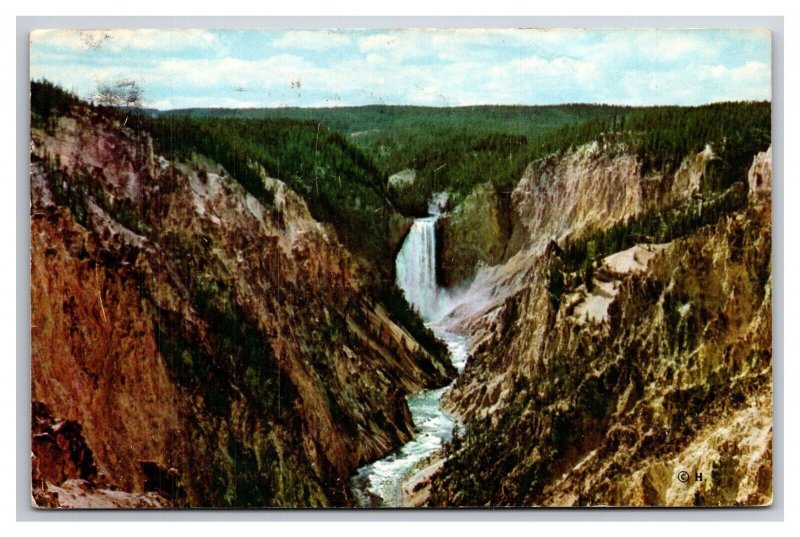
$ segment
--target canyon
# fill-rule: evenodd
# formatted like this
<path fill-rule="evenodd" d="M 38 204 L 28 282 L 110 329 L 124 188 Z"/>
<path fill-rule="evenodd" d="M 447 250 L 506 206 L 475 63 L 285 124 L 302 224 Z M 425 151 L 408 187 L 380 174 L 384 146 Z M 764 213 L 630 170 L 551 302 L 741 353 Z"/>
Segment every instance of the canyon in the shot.
<path fill-rule="evenodd" d="M 720 180 L 730 149 L 708 142 L 681 156 L 676 167 L 650 165 L 640 149 L 605 135 L 530 161 L 508 189 L 486 178 L 453 204 L 445 191 L 433 193 L 427 215 L 403 216 L 383 197 L 374 211 L 393 259 L 372 259 L 357 249 L 359 219 L 342 228 L 315 215 L 323 205 L 311 179 L 290 184 L 274 177 L 259 162 L 247 162 L 248 177 L 257 177 L 257 194 L 231 170 L 197 151 L 181 156 L 159 153 L 159 141 L 135 117 L 79 103 L 31 128 L 31 256 L 32 502 L 40 508 L 312 507 L 677 506 L 768 505 L 772 500 L 772 146 L 749 156 L 749 171 Z M 420 179 L 410 168 L 392 176 L 392 188 L 415 188 Z M 704 478 L 681 481 L 680 472 Z"/>
<path fill-rule="evenodd" d="M 650 506 L 728 505 L 769 505 L 772 495 L 771 211 L 770 207 L 771 149 L 754 156 L 742 207 L 669 243 L 638 245 L 600 259 L 589 278 L 565 269 L 561 247 L 570 238 L 651 211 L 696 203 L 715 151 L 710 147 L 686 159 L 674 175 L 641 174 L 641 163 L 622 150 L 589 144 L 568 155 L 532 163 L 511 195 L 511 232 L 502 264 L 478 264 L 460 302 L 449 315 L 449 327 L 471 333 L 470 354 L 465 370 L 444 397 L 445 408 L 463 418 L 467 430 L 448 445 L 441 468 L 429 478 L 429 505 L 495 506 L 542 505 L 562 506 L 611 505 Z M 686 483 L 676 477 L 682 471 L 706 477 Z M 496 210 L 492 199 L 486 211 Z"/>

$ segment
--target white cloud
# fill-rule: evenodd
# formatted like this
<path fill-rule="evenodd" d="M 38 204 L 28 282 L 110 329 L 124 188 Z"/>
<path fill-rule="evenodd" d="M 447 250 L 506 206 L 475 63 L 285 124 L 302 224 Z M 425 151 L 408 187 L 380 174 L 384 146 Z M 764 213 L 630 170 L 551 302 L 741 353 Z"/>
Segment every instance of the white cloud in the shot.
<path fill-rule="evenodd" d="M 209 108 L 213 107 L 234 108 L 252 108 L 266 106 L 261 102 L 246 99 L 205 97 L 195 97 L 178 95 L 148 103 L 147 106 L 161 110 L 180 108 Z"/>
<path fill-rule="evenodd" d="M 323 51 L 341 47 L 346 47 L 352 44 L 351 37 L 341 31 L 321 30 L 297 30 L 291 31 L 281 32 L 280 37 L 273 41 L 272 46 L 281 49 L 298 49 L 318 51 Z"/>
<path fill-rule="evenodd" d="M 37 30 L 31 33 L 31 43 L 35 45 L 49 45 L 56 48 L 64 48 L 79 51 L 95 50 L 100 51 L 104 50 L 117 52 L 128 49 L 173 51 L 192 48 L 209 49 L 219 47 L 220 43 L 216 36 L 209 31 L 196 29 L 164 30 L 148 29 L 116 29 L 112 30 Z"/>
<path fill-rule="evenodd" d="M 696 57 L 701 55 L 704 56 L 712 48 L 696 35 L 686 34 L 679 34 L 675 35 L 668 33 L 658 32 L 656 54 L 668 60 L 675 60 L 689 56 Z"/>
<path fill-rule="evenodd" d="M 494 74 L 502 73 L 506 75 L 523 74 L 535 74 L 539 76 L 575 76 L 575 79 L 586 78 L 592 75 L 595 71 L 594 65 L 590 63 L 570 58 L 560 57 L 550 60 L 544 59 L 537 56 L 531 56 L 529 57 L 512 60 L 494 67 L 491 72 Z"/>
<path fill-rule="evenodd" d="M 715 79 L 726 79 L 736 81 L 745 81 L 760 82 L 770 77 L 770 66 L 764 63 L 753 61 L 749 61 L 743 65 L 731 68 L 721 65 L 712 66 L 708 71 Z"/>
<path fill-rule="evenodd" d="M 67 32 L 37 32 L 33 37 L 31 73 L 33 78 L 45 77 L 87 96 L 99 82 L 127 77 L 139 82 L 152 102 L 184 106 L 174 95 L 184 95 L 223 107 L 229 102 L 310 106 L 377 103 L 450 105 L 597 102 L 637 104 L 695 104 L 717 100 L 770 98 L 769 35 L 681 31 L 477 30 L 416 30 L 369 33 L 362 31 L 292 31 L 279 33 L 271 46 L 253 50 L 253 38 L 238 43 L 238 33 L 220 36 L 202 31 L 128 31 L 114 34 L 113 47 L 127 47 L 118 53 L 104 40 L 99 50 L 41 47 L 37 43 L 51 44 L 76 36 Z M 198 54 L 172 53 L 193 43 L 198 47 Z M 163 46 L 125 56 L 123 51 L 155 45 Z M 208 44 L 223 41 L 230 51 Z M 747 47 L 738 46 L 749 39 Z"/>

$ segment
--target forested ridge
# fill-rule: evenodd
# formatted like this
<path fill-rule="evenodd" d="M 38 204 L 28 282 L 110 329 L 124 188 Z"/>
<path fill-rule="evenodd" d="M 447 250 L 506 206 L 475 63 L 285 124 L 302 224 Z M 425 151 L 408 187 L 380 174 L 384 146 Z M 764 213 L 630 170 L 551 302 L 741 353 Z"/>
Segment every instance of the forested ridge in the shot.
<path fill-rule="evenodd" d="M 673 172 L 687 154 L 699 151 L 709 142 L 722 157 L 720 174 L 737 177 L 755 148 L 762 147 L 769 138 L 771 112 L 769 102 L 728 102 L 693 107 L 667 106 L 637 108 L 605 105 L 571 104 L 552 106 L 485 106 L 442 108 L 402 106 L 376 106 L 331 108 L 226 109 L 195 109 L 171 111 L 163 115 L 177 117 L 242 119 L 246 120 L 283 119 L 308 122 L 309 126 L 321 125 L 322 130 L 338 131 L 350 145 L 361 149 L 373 164 L 371 168 L 382 188 L 389 175 L 408 168 L 416 170 L 417 179 L 413 185 L 389 190 L 387 194 L 395 207 L 407 215 L 424 215 L 431 192 L 449 190 L 456 205 L 479 183 L 489 181 L 502 193 L 507 193 L 516 183 L 529 162 L 597 140 L 614 141 L 618 147 L 637 153 L 647 171 Z"/>

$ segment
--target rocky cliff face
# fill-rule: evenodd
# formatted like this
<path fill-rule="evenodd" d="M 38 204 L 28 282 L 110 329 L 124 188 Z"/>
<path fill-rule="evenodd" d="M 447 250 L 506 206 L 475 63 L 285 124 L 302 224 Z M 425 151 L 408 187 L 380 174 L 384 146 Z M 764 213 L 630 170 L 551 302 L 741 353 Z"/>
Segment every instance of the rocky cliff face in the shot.
<path fill-rule="evenodd" d="M 440 248 L 437 257 L 440 285 L 451 287 L 460 285 L 473 276 L 480 264 L 495 265 L 501 262 L 504 258 L 509 232 L 508 208 L 489 182 L 483 183 L 475 188 L 454 210 L 439 218 L 437 222 L 437 244 Z"/>
<path fill-rule="evenodd" d="M 749 191 L 751 195 L 771 194 L 772 186 L 772 146 L 766 152 L 762 152 L 755 156 L 754 160 L 748 175 Z"/>
<path fill-rule="evenodd" d="M 443 284 L 453 286 L 475 278 L 474 291 L 482 294 L 491 287 L 491 301 L 494 305 L 505 297 L 502 287 L 509 285 L 515 289 L 515 277 L 530 257 L 541 254 L 550 241 L 562 242 L 566 236 L 574 236 L 588 229 L 602 229 L 614 223 L 649 210 L 661 209 L 689 199 L 704 188 L 708 166 L 717 158 L 710 146 L 686 159 L 674 173 L 643 173 L 641 162 L 621 144 L 592 142 L 564 155 L 556 155 L 530 163 L 507 201 L 503 200 L 486 184 L 481 185 L 454 210 L 452 216 L 442 219 L 442 244 L 441 269 Z"/>
<path fill-rule="evenodd" d="M 644 212 L 664 209 L 691 199 L 704 187 L 707 166 L 716 158 L 711 146 L 685 160 L 674 173 L 643 173 L 641 162 L 622 145 L 593 142 L 561 156 L 556 155 L 530 163 L 507 203 L 499 203 L 497 198 L 475 193 L 468 208 L 461 210 L 471 218 L 461 216 L 449 220 L 444 240 L 475 234 L 465 228 L 475 224 L 479 230 L 490 230 L 477 237 L 491 246 L 466 248 L 467 254 L 447 254 L 460 249 L 458 245 L 443 245 L 442 274 L 457 274 L 470 281 L 469 289 L 460 293 L 449 322 L 452 329 L 468 331 L 480 339 L 487 328 L 487 320 L 493 317 L 504 300 L 526 286 L 534 261 L 552 243 L 562 243 L 568 237 L 575 237 L 587 231 L 602 229 Z M 507 233 L 501 233 L 503 219 L 507 221 Z M 498 261 L 498 251 L 503 252 Z"/>
<path fill-rule="evenodd" d="M 521 252 L 476 278 L 470 298 L 486 297 L 480 307 L 457 307 L 451 323 L 470 329 L 474 336 L 471 356 L 455 387 L 444 395 L 447 405 L 466 419 L 466 432 L 448 447 L 442 471 L 432 477 L 431 505 L 763 505 L 772 502 L 771 212 L 768 196 L 752 195 L 748 206 L 669 244 L 644 244 L 605 258 L 595 272 L 590 286 L 565 270 L 555 241 L 583 229 L 600 228 L 643 210 L 667 206 L 702 189 L 703 167 L 714 156 L 710 149 L 684 162 L 680 172 L 670 177 L 642 177 L 634 157 L 602 155 L 590 147 L 567 157 L 534 163 L 514 191 L 515 237 Z M 768 161 L 759 154 L 749 176 L 768 177 Z"/>
<path fill-rule="evenodd" d="M 57 121 L 52 132 L 32 131 L 31 217 L 32 396 L 51 419 L 75 424 L 96 471 L 78 475 L 52 470 L 59 465 L 39 463 L 58 457 L 34 443 L 34 483 L 44 495 L 41 505 L 104 505 L 111 503 L 205 506 L 318 506 L 350 503 L 348 476 L 357 466 L 383 455 L 410 438 L 413 425 L 403 396 L 413 390 L 444 385 L 454 372 L 449 364 L 429 353 L 368 294 L 369 276 L 339 243 L 333 230 L 311 219 L 304 201 L 279 181 L 265 178 L 273 203 L 258 202 L 219 167 L 198 159 L 192 163 L 171 162 L 153 153 L 151 138 L 97 111 L 82 108 Z"/>
<path fill-rule="evenodd" d="M 711 147 L 685 160 L 677 171 L 671 174 L 643 173 L 641 163 L 635 155 L 628 154 L 625 147 L 594 142 L 563 156 L 554 156 L 532 163 L 512 193 L 513 220 L 514 224 L 511 251 L 527 247 L 540 254 L 550 241 L 562 241 L 569 234 L 575 235 L 588 228 L 604 228 L 617 221 L 648 210 L 665 208 L 692 195 L 701 189 L 706 166 L 715 158 Z"/>

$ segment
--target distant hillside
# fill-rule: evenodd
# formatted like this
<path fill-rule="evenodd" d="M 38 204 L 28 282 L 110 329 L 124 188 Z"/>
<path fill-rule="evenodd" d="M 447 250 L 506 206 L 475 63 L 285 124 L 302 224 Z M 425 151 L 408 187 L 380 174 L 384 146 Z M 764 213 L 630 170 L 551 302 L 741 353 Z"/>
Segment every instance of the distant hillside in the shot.
<path fill-rule="evenodd" d="M 317 108 L 302 108 L 296 107 L 233 109 L 227 108 L 196 108 L 165 111 L 159 115 L 203 117 L 227 117 L 245 119 L 283 118 L 319 122 L 344 134 L 360 136 L 376 131 L 426 128 L 461 129 L 468 128 L 474 132 L 502 132 L 519 135 L 530 136 L 546 130 L 598 116 L 620 114 L 633 108 L 627 107 L 587 104 L 566 104 L 562 105 L 534 106 L 483 105 L 479 106 L 443 107 L 374 105 L 351 107 Z"/>

